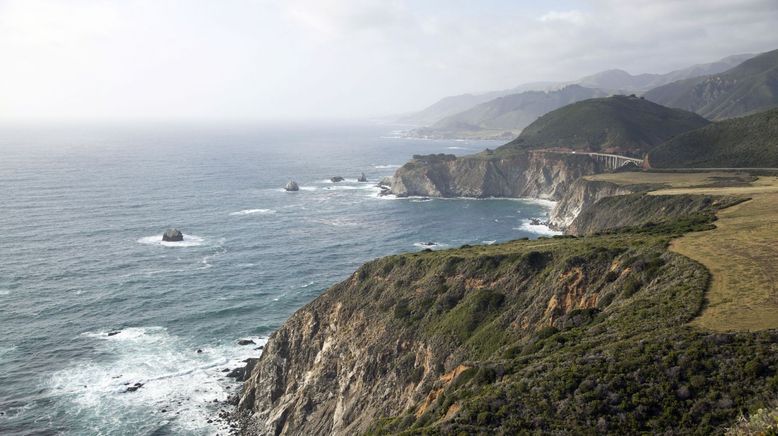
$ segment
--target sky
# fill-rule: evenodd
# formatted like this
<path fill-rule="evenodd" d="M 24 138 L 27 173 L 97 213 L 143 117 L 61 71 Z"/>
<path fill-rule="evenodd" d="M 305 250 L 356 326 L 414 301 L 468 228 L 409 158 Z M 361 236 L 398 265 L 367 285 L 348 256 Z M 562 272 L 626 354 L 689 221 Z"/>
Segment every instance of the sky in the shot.
<path fill-rule="evenodd" d="M 213 119 L 260 120 L 366 118 L 411 112 L 425 107 L 443 96 L 510 88 L 526 82 L 570 80 L 605 69 L 620 68 L 633 73 L 664 72 L 741 53 L 757 53 L 778 48 L 778 0 L 583 0 L 577 1 L 439 0 L 0 0 L 0 120 L 27 119 Z"/>

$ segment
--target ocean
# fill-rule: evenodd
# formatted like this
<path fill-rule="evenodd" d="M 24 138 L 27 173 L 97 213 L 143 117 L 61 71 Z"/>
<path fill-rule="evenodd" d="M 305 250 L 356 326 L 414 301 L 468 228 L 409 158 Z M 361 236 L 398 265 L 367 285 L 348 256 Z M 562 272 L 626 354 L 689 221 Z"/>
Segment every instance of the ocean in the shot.
<path fill-rule="evenodd" d="M 113 124 L 0 125 L 0 434 L 147 435 L 224 433 L 224 423 L 213 418 L 240 386 L 224 372 L 241 365 L 244 358 L 257 357 L 267 336 L 295 311 L 369 260 L 394 253 L 492 243 L 549 233 L 547 228 L 531 225 L 529 219 L 548 215 L 548 201 L 400 198 L 380 197 L 375 184 L 416 154 L 439 153 L 467 154 L 500 144 L 492 141 L 415 140 L 398 137 L 391 126 L 364 123 L 308 124 Z M 161 243 L 161 234 L 171 226 L 180 229 L 186 237 L 181 243 Z M 301 184 L 300 192 L 285 192 L 282 187 L 291 179 Z M 239 339 L 250 339 L 256 344 L 239 346 Z M 346 178 L 342 183 L 329 182 L 334 175 Z M 369 183 L 355 180 L 364 171 Z"/>

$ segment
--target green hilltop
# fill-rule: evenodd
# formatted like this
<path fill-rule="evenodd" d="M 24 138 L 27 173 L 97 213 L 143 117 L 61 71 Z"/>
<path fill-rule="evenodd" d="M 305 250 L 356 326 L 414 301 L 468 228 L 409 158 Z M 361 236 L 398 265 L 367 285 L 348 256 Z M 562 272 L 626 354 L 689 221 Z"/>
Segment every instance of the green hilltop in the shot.
<path fill-rule="evenodd" d="M 656 168 L 755 168 L 778 167 L 778 108 L 744 117 L 714 123 L 702 128 L 682 134 L 655 148 L 648 153 L 649 166 Z"/>
<path fill-rule="evenodd" d="M 718 120 L 750 114 L 778 106 L 778 50 L 773 50 L 750 59 L 723 73 L 678 81 L 650 90 L 645 94 L 645 98 L 663 105 L 693 111 L 709 119 Z"/>
<path fill-rule="evenodd" d="M 524 129 L 519 137 L 501 148 L 506 149 L 539 149 L 558 148 L 594 152 L 614 153 L 642 157 L 645 152 L 676 135 L 705 126 L 710 122 L 696 114 L 682 110 L 669 108 L 635 96 L 613 96 L 613 97 L 584 100 L 561 108 L 544 115 Z"/>

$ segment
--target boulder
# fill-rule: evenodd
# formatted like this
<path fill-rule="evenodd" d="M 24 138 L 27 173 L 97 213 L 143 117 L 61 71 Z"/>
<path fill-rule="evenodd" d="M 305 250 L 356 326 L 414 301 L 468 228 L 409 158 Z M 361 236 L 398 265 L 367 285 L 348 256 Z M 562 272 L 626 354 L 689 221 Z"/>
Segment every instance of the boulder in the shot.
<path fill-rule="evenodd" d="M 344 181 L 344 178 L 340 176 L 335 176 L 330 179 L 331 182 L 335 183 Z"/>
<path fill-rule="evenodd" d="M 238 341 L 238 345 L 244 346 L 247 345 L 253 345 L 256 343 L 252 340 L 248 339 L 242 339 Z"/>
<path fill-rule="evenodd" d="M 290 192 L 299 191 L 299 185 L 294 181 L 289 181 L 286 185 L 284 189 Z"/>
<path fill-rule="evenodd" d="M 184 238 L 182 233 L 178 230 L 174 228 L 171 228 L 166 231 L 163 235 L 162 240 L 168 242 L 178 242 L 183 241 Z"/>
<path fill-rule="evenodd" d="M 360 176 L 357 178 L 358 182 L 366 182 L 368 181 L 366 176 L 363 171 Z"/>
<path fill-rule="evenodd" d="M 126 388 L 125 392 L 134 392 L 141 388 L 144 384 L 142 383 L 135 383 L 135 384 Z"/>

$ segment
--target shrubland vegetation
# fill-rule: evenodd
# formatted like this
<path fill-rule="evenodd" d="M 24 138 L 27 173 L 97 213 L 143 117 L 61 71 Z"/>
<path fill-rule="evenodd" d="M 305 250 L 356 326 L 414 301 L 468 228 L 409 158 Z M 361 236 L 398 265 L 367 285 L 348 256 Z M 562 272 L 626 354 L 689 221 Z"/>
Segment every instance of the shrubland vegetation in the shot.
<path fill-rule="evenodd" d="M 519 137 L 500 148 L 517 149 L 564 148 L 589 152 L 610 152 L 641 157 L 649 150 L 676 135 L 705 126 L 710 122 L 693 113 L 677 109 L 668 108 L 634 96 L 612 96 L 614 97 L 592 99 L 574 103 L 543 115 L 523 130 Z"/>
<path fill-rule="evenodd" d="M 414 355 L 400 360 L 408 385 L 423 385 L 433 394 L 398 415 L 377 418 L 369 433 L 433 434 L 598 433 L 714 433 L 735 425 L 738 418 L 771 404 L 778 387 L 778 332 L 722 333 L 700 330 L 688 324 L 704 307 L 704 293 L 711 276 L 702 265 L 667 250 L 669 240 L 680 233 L 708 229 L 714 217 L 707 210 L 689 217 L 587 237 L 561 237 L 388 257 L 369 263 L 357 272 L 359 295 L 349 295 L 400 337 L 429 344 L 443 358 L 432 368 L 425 367 Z"/>
<path fill-rule="evenodd" d="M 657 168 L 778 168 L 778 108 L 761 113 L 719 122 L 678 136 L 650 151 L 648 158 L 650 165 Z"/>

